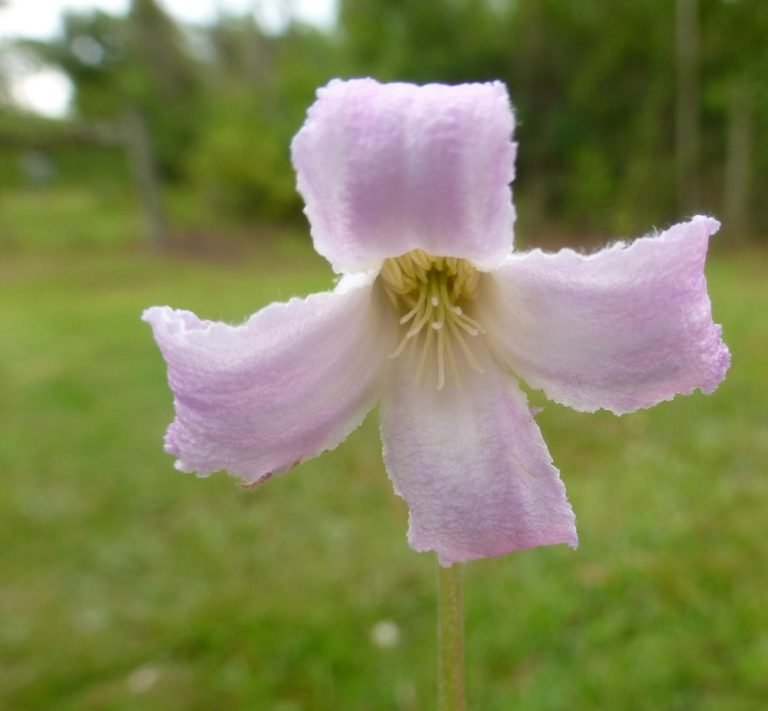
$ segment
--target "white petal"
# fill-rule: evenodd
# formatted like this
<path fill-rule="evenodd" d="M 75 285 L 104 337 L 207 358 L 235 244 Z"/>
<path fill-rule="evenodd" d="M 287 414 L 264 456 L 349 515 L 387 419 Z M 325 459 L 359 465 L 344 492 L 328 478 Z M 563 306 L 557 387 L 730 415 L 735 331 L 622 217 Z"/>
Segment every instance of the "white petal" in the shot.
<path fill-rule="evenodd" d="M 538 251 L 513 255 L 483 283 L 483 322 L 493 336 L 497 355 L 531 386 L 542 389 L 549 398 L 584 412 L 603 408 L 621 414 L 700 389 L 708 394 L 722 381 L 731 359 L 721 337 L 721 327 L 713 323 L 703 268 L 710 236 L 720 227 L 715 219 L 698 217 L 689 222 L 676 225 L 660 235 L 636 240 L 630 246 L 619 244 L 587 257 L 566 249 L 554 255 Z"/>
<path fill-rule="evenodd" d="M 317 251 L 330 260 L 336 272 L 348 272 L 376 268 L 383 260 L 419 247 L 433 255 L 469 258 L 485 267 L 496 266 L 511 248 L 514 217 L 509 186 L 514 174 L 515 145 L 510 141 L 514 123 L 506 89 L 502 83 L 418 86 L 404 83 L 381 84 L 371 79 L 344 81 L 335 80 L 318 92 L 318 98 L 292 145 L 292 155 Z"/>
<path fill-rule="evenodd" d="M 193 313 L 158 306 L 145 311 L 144 319 L 150 323 L 168 366 L 169 382 L 175 396 L 176 418 L 166 434 L 166 450 L 178 457 L 177 468 L 205 475 L 224 468 L 250 482 L 260 481 L 339 444 L 362 420 L 379 396 L 382 374 L 397 333 L 391 314 L 371 276 L 345 278 L 335 290 L 268 306 L 240 326 L 199 320 Z"/>
<path fill-rule="evenodd" d="M 504 554 L 524 548 L 560 543 L 577 544 L 574 517 L 562 484 L 522 392 L 512 378 L 505 374 L 475 342 L 473 347 L 484 368 L 484 374 L 464 366 L 461 389 L 452 384 L 438 391 L 432 382 L 418 384 L 407 359 L 395 359 L 381 402 L 381 426 L 385 463 L 397 493 L 405 499 L 410 509 L 409 543 L 418 551 L 436 550 L 443 565 Z"/>

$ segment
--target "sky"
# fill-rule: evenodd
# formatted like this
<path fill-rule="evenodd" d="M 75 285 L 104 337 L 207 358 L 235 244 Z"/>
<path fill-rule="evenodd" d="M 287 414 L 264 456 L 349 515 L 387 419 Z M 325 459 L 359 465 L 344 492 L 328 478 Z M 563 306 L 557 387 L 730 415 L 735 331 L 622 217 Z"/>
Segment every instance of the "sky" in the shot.
<path fill-rule="evenodd" d="M 204 23 L 215 18 L 219 11 L 243 13 L 251 11 L 268 31 L 279 31 L 285 24 L 289 14 L 320 27 L 330 27 L 335 19 L 336 0 L 157 0 L 161 5 L 179 21 L 191 23 Z M 98 9 L 117 14 L 125 13 L 130 0 L 10 0 L 0 11 L 0 40 L 17 37 L 44 38 L 52 36 L 59 30 L 61 17 L 65 10 L 84 11 Z M 15 101 L 25 108 L 50 116 L 65 116 L 71 98 L 72 88 L 66 76 L 54 69 L 33 69 L 12 58 L 1 57 L 6 71 L 12 78 L 11 92 Z"/>

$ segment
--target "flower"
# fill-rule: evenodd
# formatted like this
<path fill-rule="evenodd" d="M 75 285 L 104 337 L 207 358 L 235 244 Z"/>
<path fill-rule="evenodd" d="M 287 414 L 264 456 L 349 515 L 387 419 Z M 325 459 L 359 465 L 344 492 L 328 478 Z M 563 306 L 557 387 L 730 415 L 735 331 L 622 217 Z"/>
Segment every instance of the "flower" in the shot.
<path fill-rule="evenodd" d="M 577 542 L 574 513 L 516 376 L 555 401 L 581 411 L 631 412 L 698 389 L 710 394 L 722 380 L 729 365 L 729 353 L 713 320 L 703 271 L 709 238 L 720 226 L 712 217 L 696 217 L 654 236 L 616 244 L 588 257 L 567 249 L 554 254 L 512 251 L 513 210 L 510 191 L 516 146 L 511 140 L 513 116 L 505 87 L 500 83 L 420 86 L 364 80 L 334 81 L 321 90 L 291 148 L 316 250 L 342 275 L 334 290 L 267 306 L 239 326 L 201 320 L 190 312 L 155 306 L 144 313 L 167 363 L 177 414 L 165 438 L 165 450 L 177 457 L 177 468 L 204 476 L 223 468 L 255 484 L 341 443 L 379 400 L 385 468 L 410 509 L 409 542 L 418 551 L 435 550 L 443 565 L 507 553 L 531 546 Z"/>

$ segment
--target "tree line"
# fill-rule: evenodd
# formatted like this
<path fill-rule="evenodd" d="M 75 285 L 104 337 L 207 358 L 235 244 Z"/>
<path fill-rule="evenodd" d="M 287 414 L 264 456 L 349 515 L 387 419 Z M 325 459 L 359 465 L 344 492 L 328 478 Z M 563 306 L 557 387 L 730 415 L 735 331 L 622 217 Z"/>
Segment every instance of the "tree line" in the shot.
<path fill-rule="evenodd" d="M 660 225 L 699 211 L 723 216 L 731 241 L 768 234 L 768 206 L 760 197 L 768 186 L 768 141 L 762 128 L 768 118 L 768 6 L 764 0 L 487 0 L 339 0 L 337 25 L 328 32 L 292 20 L 279 34 L 265 31 L 251 16 L 222 15 L 206 27 L 179 26 L 155 0 L 133 0 L 125 17 L 96 12 L 66 14 L 61 35 L 47 42 L 24 42 L 25 49 L 67 73 L 75 87 L 74 114 L 82 120 L 107 120 L 136 111 L 145 118 L 160 175 L 166 184 L 189 186 L 220 209 L 242 217 L 292 218 L 301 210 L 288 157 L 289 140 L 301 124 L 316 88 L 335 76 L 374 76 L 383 80 L 460 82 L 501 78 L 509 86 L 518 119 L 519 160 L 515 189 L 525 226 L 582 234 L 630 234 L 650 223 Z"/>

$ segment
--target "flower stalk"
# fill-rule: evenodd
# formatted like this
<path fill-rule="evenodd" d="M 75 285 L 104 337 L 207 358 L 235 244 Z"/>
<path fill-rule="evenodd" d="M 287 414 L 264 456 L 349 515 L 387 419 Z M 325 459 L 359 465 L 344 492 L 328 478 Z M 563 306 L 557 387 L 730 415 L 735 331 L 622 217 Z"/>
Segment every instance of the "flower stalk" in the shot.
<path fill-rule="evenodd" d="M 462 587 L 462 573 L 460 564 L 443 567 L 438 564 L 437 582 L 438 586 L 438 633 L 439 667 L 439 711 L 466 711 L 464 654 L 464 625 Z"/>

